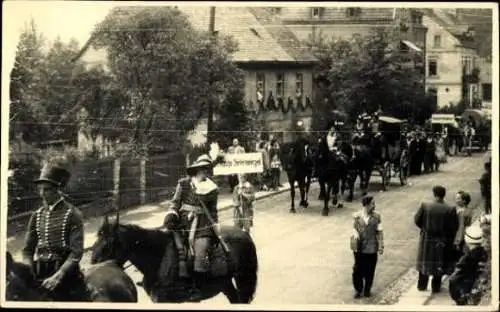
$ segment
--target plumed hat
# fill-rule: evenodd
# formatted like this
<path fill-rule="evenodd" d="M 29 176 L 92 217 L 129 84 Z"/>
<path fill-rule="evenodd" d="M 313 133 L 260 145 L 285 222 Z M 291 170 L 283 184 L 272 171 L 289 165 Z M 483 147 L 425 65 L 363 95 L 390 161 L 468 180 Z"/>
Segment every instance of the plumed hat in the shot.
<path fill-rule="evenodd" d="M 44 182 L 49 183 L 57 187 L 64 187 L 69 180 L 70 176 L 70 172 L 64 168 L 54 165 L 46 164 L 42 167 L 39 179 L 35 180 L 34 183 L 42 183 Z"/>
<path fill-rule="evenodd" d="M 483 233 L 482 229 L 478 226 L 477 225 L 473 225 L 468 227 L 467 226 L 465 233 L 465 242 L 468 244 L 481 244 L 483 240 Z"/>
<path fill-rule="evenodd" d="M 187 167 L 187 173 L 190 175 L 194 175 L 199 170 L 203 168 L 209 169 L 213 167 L 213 163 L 212 160 L 210 156 L 206 154 L 199 156 L 194 163 Z"/>

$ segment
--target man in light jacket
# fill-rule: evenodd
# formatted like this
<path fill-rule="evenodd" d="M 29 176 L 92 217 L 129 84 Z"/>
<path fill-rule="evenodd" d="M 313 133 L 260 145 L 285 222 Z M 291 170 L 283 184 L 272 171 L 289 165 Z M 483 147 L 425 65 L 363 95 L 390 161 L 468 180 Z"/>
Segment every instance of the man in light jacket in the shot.
<path fill-rule="evenodd" d="M 353 250 L 355 262 L 353 268 L 352 279 L 355 290 L 355 298 L 361 298 L 361 296 L 370 297 L 373 280 L 378 257 L 377 253 L 382 255 L 384 250 L 383 231 L 381 221 L 381 216 L 375 211 L 375 202 L 373 196 L 366 196 L 362 198 L 363 209 L 354 215 L 353 235 L 351 241 L 351 249 Z"/>

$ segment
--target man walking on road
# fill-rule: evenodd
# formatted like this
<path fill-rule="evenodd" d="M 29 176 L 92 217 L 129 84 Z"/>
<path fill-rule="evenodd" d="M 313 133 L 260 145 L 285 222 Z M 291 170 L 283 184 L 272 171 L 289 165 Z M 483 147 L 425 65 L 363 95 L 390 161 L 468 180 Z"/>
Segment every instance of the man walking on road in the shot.
<path fill-rule="evenodd" d="M 375 211 L 375 202 L 372 196 L 366 196 L 362 198 L 363 209 L 354 214 L 354 223 L 353 236 L 351 240 L 351 249 L 353 250 L 355 260 L 352 277 L 353 283 L 356 292 L 355 299 L 360 298 L 362 293 L 366 297 L 370 297 L 377 260 L 377 252 L 382 256 L 384 247 L 382 226 L 381 221 L 381 216 Z"/>
<path fill-rule="evenodd" d="M 423 202 L 414 217 L 414 221 L 416 225 L 420 230 L 420 237 L 417 260 L 417 269 L 419 273 L 417 289 L 421 291 L 426 291 L 428 286 L 429 276 L 432 276 L 432 292 L 437 294 L 441 289 L 442 276 L 447 273 L 449 264 L 447 260 L 446 253 L 451 252 L 454 238 L 458 228 L 458 217 L 455 209 L 444 201 L 446 190 L 443 186 L 435 186 L 433 189 L 434 201 L 429 203 Z"/>

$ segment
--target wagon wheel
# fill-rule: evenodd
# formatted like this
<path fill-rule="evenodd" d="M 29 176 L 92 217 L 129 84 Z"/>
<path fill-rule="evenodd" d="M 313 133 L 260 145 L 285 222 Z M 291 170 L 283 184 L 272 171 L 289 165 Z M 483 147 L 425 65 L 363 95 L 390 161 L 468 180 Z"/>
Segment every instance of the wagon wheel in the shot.
<path fill-rule="evenodd" d="M 399 170 L 399 174 L 400 182 L 402 186 L 406 185 L 407 183 L 408 166 L 409 162 L 408 149 L 407 151 L 406 149 L 402 151 L 400 158 Z"/>

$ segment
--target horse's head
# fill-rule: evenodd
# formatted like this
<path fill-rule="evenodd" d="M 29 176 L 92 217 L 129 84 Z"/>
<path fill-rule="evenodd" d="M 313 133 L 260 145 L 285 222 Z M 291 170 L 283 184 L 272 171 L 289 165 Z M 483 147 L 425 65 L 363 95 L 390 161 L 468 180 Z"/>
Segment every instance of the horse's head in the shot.
<path fill-rule="evenodd" d="M 27 265 L 23 263 L 15 262 L 10 252 L 6 252 L 6 283 L 5 288 L 6 296 L 6 300 L 11 301 L 46 301 L 51 299 L 48 296 L 48 292 L 42 290 L 31 272 L 31 268 Z"/>
<path fill-rule="evenodd" d="M 95 264 L 110 260 L 114 260 L 120 267 L 127 261 L 128 249 L 124 241 L 123 232 L 119 223 L 119 215 L 117 214 L 117 219 L 111 222 L 106 214 L 104 221 L 97 234 L 97 239 L 92 248 L 91 264 Z"/>

